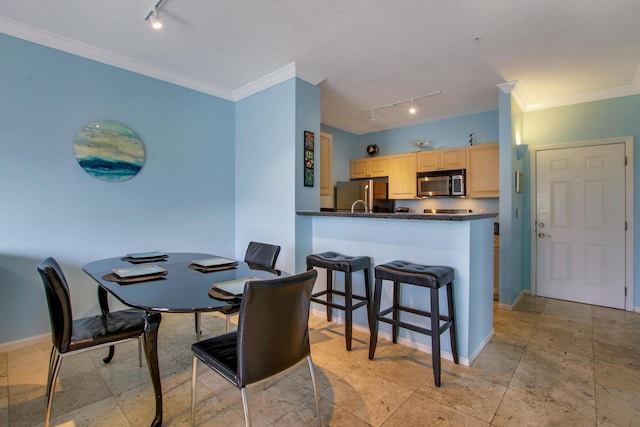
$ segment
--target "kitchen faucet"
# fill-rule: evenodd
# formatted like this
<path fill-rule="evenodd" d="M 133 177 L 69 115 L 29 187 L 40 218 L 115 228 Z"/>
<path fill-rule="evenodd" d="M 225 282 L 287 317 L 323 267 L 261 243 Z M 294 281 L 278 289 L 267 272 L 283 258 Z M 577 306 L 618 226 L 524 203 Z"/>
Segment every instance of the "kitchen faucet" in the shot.
<path fill-rule="evenodd" d="M 367 205 L 364 200 L 359 199 L 354 202 L 351 207 L 351 213 L 354 213 L 354 208 L 356 204 L 360 202 L 363 204 L 365 213 L 368 213 L 368 209 Z"/>

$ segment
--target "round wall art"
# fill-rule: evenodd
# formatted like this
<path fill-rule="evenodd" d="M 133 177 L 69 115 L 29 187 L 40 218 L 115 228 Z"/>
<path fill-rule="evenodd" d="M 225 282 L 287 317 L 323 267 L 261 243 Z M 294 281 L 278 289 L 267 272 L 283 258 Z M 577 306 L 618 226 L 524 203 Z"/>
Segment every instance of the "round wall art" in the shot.
<path fill-rule="evenodd" d="M 77 134 L 74 143 L 74 150 L 76 159 L 85 172 L 98 179 L 109 182 L 121 182 L 129 180 L 135 176 L 143 166 L 145 158 L 145 150 L 142 142 L 134 131 L 120 122 L 107 120 L 92 122 Z"/>

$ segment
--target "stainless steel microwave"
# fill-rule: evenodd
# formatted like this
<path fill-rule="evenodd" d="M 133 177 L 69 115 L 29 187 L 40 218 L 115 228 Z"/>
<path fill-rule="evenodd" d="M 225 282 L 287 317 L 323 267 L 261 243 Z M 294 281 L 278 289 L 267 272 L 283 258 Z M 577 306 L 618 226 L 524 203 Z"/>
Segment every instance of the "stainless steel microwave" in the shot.
<path fill-rule="evenodd" d="M 465 188 L 465 170 L 451 170 L 447 171 L 422 172 L 417 174 L 417 197 L 462 197 L 466 195 Z"/>

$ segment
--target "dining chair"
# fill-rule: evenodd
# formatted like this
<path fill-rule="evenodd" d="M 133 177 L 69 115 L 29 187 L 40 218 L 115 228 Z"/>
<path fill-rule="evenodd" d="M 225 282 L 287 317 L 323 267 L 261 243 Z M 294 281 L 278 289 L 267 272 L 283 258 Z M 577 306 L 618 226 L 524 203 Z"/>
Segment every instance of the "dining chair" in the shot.
<path fill-rule="evenodd" d="M 252 269 L 265 269 L 273 272 L 279 275 L 281 273 L 275 267 L 281 246 L 265 243 L 250 241 L 246 250 L 244 260 Z M 226 332 L 229 332 L 231 328 L 231 317 L 239 312 L 239 305 L 231 305 L 219 311 L 221 313 L 225 315 L 226 321 Z M 201 333 L 200 320 L 201 320 L 200 313 L 195 313 L 195 326 L 197 338 L 199 341 Z"/>
<path fill-rule="evenodd" d="M 246 281 L 239 311 L 238 329 L 235 331 L 194 343 L 192 347 L 193 356 L 192 377 L 192 424 L 195 420 L 195 409 L 198 359 L 241 391 L 245 422 L 246 427 L 251 425 L 247 397 L 246 386 L 268 378 L 290 368 L 306 358 L 310 372 L 315 401 L 318 425 L 321 425 L 319 402 L 313 363 L 311 357 L 308 324 L 311 292 L 317 277 L 315 269 L 300 274 L 268 280 Z"/>
<path fill-rule="evenodd" d="M 128 309 L 77 319 L 73 319 L 70 294 L 68 284 L 62 270 L 56 260 L 50 257 L 38 264 L 38 270 L 44 285 L 50 315 L 52 338 L 52 346 L 49 365 L 46 393 L 48 398 L 44 426 L 49 427 L 51 409 L 56 382 L 63 358 L 74 354 L 131 340 L 138 340 L 138 349 L 139 363 L 141 367 L 141 341 L 144 330 L 144 314 L 141 310 L 133 309 Z M 110 356 L 102 360 L 107 364 L 111 359 L 112 354 L 110 350 Z"/>

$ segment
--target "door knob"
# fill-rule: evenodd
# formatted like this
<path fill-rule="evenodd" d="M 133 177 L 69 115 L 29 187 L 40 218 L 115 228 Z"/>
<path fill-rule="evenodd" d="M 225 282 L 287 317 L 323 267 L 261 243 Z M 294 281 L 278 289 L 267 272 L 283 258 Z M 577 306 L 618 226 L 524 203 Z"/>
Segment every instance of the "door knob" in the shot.
<path fill-rule="evenodd" d="M 551 236 L 549 235 L 544 234 L 546 233 L 538 233 L 538 237 L 541 238 L 546 238 L 544 237 L 551 238 Z"/>

